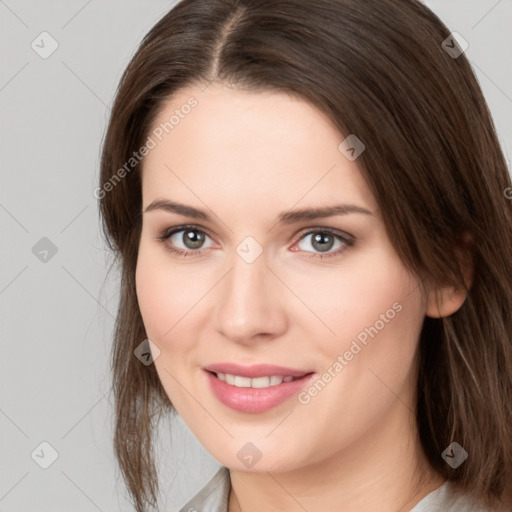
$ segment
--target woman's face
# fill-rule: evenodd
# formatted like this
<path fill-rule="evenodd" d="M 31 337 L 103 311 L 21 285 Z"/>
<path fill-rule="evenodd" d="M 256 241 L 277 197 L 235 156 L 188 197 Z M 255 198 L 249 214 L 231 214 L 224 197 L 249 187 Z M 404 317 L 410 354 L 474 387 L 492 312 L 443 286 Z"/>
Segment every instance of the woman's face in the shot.
<path fill-rule="evenodd" d="M 286 471 L 354 452 L 354 448 L 382 446 L 413 427 L 416 374 L 416 348 L 427 305 L 416 280 L 404 267 L 389 240 L 375 200 L 358 167 L 357 153 L 338 148 L 344 138 L 323 114 L 304 101 L 277 92 L 250 93 L 212 84 L 203 91 L 197 87 L 182 90 L 167 103 L 154 125 L 143 174 L 143 223 L 136 275 L 137 295 L 147 335 L 153 344 L 157 373 L 174 407 L 207 450 L 226 467 L 248 471 Z"/>

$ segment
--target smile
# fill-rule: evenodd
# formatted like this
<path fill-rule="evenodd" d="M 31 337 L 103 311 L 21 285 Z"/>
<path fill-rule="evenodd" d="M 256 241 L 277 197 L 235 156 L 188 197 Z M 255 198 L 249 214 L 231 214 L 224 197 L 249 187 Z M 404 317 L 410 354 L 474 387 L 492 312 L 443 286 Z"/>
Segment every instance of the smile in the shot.
<path fill-rule="evenodd" d="M 290 398 L 297 395 L 311 380 L 315 373 L 311 372 L 301 376 L 277 375 L 250 377 L 222 372 L 215 372 L 206 370 L 204 372 L 209 388 L 216 399 L 225 406 L 235 411 L 252 414 L 265 412 L 284 403 Z"/>

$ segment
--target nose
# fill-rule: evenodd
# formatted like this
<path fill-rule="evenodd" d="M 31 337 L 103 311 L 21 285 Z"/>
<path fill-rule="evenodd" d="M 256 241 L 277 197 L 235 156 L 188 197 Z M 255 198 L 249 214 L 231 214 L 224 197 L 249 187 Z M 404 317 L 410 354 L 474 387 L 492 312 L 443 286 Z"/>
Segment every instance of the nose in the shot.
<path fill-rule="evenodd" d="M 267 261 L 263 254 L 250 264 L 236 254 L 233 255 L 231 268 L 218 287 L 218 300 L 215 312 L 216 329 L 220 334 L 233 341 L 240 343 L 254 342 L 256 338 L 271 340 L 283 334 L 288 326 L 288 320 L 285 309 L 283 290 L 279 285 L 279 281 L 267 266 Z"/>

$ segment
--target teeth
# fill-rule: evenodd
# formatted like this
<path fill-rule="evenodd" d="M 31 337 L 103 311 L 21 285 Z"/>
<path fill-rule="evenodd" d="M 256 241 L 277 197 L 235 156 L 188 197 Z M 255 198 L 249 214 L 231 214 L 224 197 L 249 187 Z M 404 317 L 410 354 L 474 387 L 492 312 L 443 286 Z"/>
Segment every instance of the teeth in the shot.
<path fill-rule="evenodd" d="M 218 372 L 217 377 L 228 384 L 238 387 L 267 388 L 267 387 L 279 385 L 283 382 L 289 382 L 295 379 L 291 376 L 284 377 L 280 376 L 269 376 L 254 378 L 250 378 Z"/>
<path fill-rule="evenodd" d="M 237 387 L 251 387 L 251 379 L 249 378 L 239 376 L 235 376 L 234 379 L 234 385 Z"/>
<path fill-rule="evenodd" d="M 279 384 L 283 381 L 277 377 L 258 377 L 260 378 L 249 379 L 247 379 L 251 381 L 250 383 L 251 387 L 256 388 L 263 388 L 268 387 L 271 385 Z M 273 382 L 273 379 L 276 379 L 281 382 Z"/>

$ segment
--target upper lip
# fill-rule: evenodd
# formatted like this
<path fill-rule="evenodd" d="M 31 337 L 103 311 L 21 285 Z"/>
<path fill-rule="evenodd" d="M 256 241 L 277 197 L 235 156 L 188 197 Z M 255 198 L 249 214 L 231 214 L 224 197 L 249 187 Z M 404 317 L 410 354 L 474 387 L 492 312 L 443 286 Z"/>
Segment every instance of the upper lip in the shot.
<path fill-rule="evenodd" d="M 225 373 L 250 378 L 255 378 L 267 376 L 280 376 L 285 377 L 289 376 L 296 377 L 301 377 L 311 372 L 311 371 L 289 368 L 282 366 L 266 364 L 256 364 L 248 366 L 243 366 L 233 363 L 225 362 L 208 365 L 204 367 L 205 370 L 216 373 Z"/>

